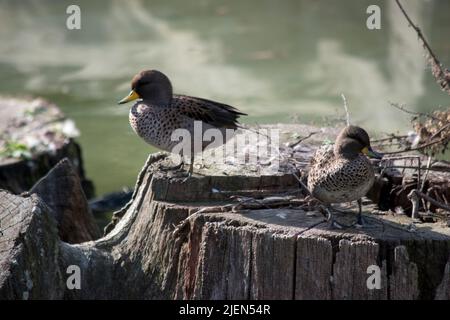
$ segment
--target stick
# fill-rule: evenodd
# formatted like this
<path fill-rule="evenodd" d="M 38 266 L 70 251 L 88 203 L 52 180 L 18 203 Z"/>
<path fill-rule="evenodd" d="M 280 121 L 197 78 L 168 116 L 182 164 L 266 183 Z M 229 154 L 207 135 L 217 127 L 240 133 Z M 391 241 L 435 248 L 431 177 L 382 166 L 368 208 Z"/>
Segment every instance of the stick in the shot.
<path fill-rule="evenodd" d="M 296 179 L 299 183 L 302 189 L 310 196 L 312 196 L 312 195 L 308 188 L 307 187 L 301 180 L 296 173 L 292 172 L 292 174 Z"/>
<path fill-rule="evenodd" d="M 397 103 L 389 102 L 390 105 L 395 108 L 406 113 L 413 115 L 425 117 L 427 117 L 438 121 L 441 120 L 435 117 L 430 114 L 426 113 L 418 112 L 407 109 L 406 108 L 404 105 L 400 105 Z M 406 135 L 405 137 L 407 137 Z"/>
<path fill-rule="evenodd" d="M 192 218 L 197 216 L 205 212 L 211 213 L 215 213 L 226 212 L 231 210 L 232 206 L 231 204 L 227 204 L 227 205 L 220 206 L 204 207 L 190 214 L 180 222 L 175 227 L 172 233 L 175 237 L 192 221 Z"/>
<path fill-rule="evenodd" d="M 422 33 L 421 29 L 414 24 L 414 23 L 404 9 L 399 0 L 395 0 L 398 6 L 407 20 L 409 24 L 416 32 L 418 36 L 422 41 L 428 52 L 433 59 L 436 63 L 436 64 L 440 65 L 440 63 Z"/>
<path fill-rule="evenodd" d="M 417 35 L 422 42 L 425 49 L 426 49 L 427 53 L 431 59 L 432 73 L 438 83 L 441 87 L 442 90 L 450 94 L 450 71 L 447 69 L 444 70 L 442 65 L 428 43 L 419 27 L 415 25 L 409 16 L 404 9 L 399 0 L 395 0 L 402 13 L 405 17 L 410 25 L 415 31 Z"/>
<path fill-rule="evenodd" d="M 432 140 L 437 136 L 448 127 L 450 126 L 450 123 L 447 123 L 446 125 L 442 127 L 434 134 L 433 135 L 429 140 Z"/>
<path fill-rule="evenodd" d="M 428 158 L 426 170 L 425 175 L 422 181 L 422 184 L 419 190 L 421 192 L 423 191 L 426 180 L 427 180 L 430 169 L 431 163 L 431 159 L 432 159 L 430 155 Z"/>
<path fill-rule="evenodd" d="M 348 108 L 347 101 L 345 96 L 342 92 L 341 94 L 341 98 L 342 97 L 344 103 L 344 107 L 346 114 L 346 125 L 349 126 L 350 126 L 350 118 Z"/>
<path fill-rule="evenodd" d="M 412 200 L 412 201 L 417 198 L 422 198 L 426 200 L 437 207 L 438 207 L 448 212 L 450 212 L 450 206 L 444 204 L 419 191 L 418 191 L 415 189 L 413 189 L 408 195 L 408 199 Z"/>
<path fill-rule="evenodd" d="M 388 166 L 386 166 L 386 168 L 393 169 L 418 169 L 418 167 L 412 166 L 391 165 L 390 165 Z M 429 168 L 429 171 L 440 172 L 450 172 L 450 168 Z M 426 169 L 426 167 L 422 167 L 422 169 Z"/>
<path fill-rule="evenodd" d="M 398 140 L 407 138 L 409 136 L 405 135 L 396 136 L 392 134 L 391 135 L 390 137 L 389 137 L 377 139 L 371 140 L 373 142 L 382 142 L 392 140 Z"/>
<path fill-rule="evenodd" d="M 299 140 L 294 143 L 288 146 L 291 148 L 294 148 L 296 146 L 300 143 L 304 141 L 314 135 L 320 132 L 317 131 L 316 132 L 312 132 L 310 133 L 305 137 L 300 138 Z"/>
<path fill-rule="evenodd" d="M 385 156 L 387 154 L 396 154 L 403 153 L 411 151 L 415 151 L 423 149 L 433 145 L 436 144 L 444 142 L 450 139 L 449 137 L 444 137 L 438 140 L 421 145 L 415 148 L 409 148 L 397 151 L 388 152 L 384 152 Z"/>

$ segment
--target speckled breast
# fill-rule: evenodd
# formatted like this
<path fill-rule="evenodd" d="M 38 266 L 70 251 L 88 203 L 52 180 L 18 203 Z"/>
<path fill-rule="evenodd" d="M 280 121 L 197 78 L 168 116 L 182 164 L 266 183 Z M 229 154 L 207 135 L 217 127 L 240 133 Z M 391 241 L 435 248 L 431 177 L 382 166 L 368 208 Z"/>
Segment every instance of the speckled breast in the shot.
<path fill-rule="evenodd" d="M 372 186 L 375 178 L 373 168 L 370 162 L 365 156 L 362 155 L 352 161 L 344 160 L 336 162 L 330 167 L 318 174 L 321 176 L 315 178 L 309 185 L 309 188 L 314 197 L 326 203 L 337 203 L 355 201 L 366 195 Z"/>
<path fill-rule="evenodd" d="M 166 151 L 170 151 L 175 142 L 171 141 L 171 137 L 173 130 L 180 126 L 179 121 L 176 119 L 176 115 L 168 107 L 165 111 L 162 107 L 156 107 L 140 103 L 136 103 L 131 109 L 129 115 L 129 122 L 136 134 L 149 144 Z"/>
<path fill-rule="evenodd" d="M 211 125 L 202 122 L 201 129 L 198 130 L 199 134 L 198 136 L 194 134 L 194 120 L 185 116 L 180 114 L 179 110 L 173 107 L 163 107 L 150 105 L 141 103 L 137 103 L 131 109 L 129 115 L 129 122 L 136 134 L 149 144 L 163 150 L 182 154 L 197 153 L 210 144 L 210 142 L 202 140 L 203 135 L 206 130 L 213 128 Z M 194 145 L 194 139 L 199 139 L 200 143 Z M 219 129 L 223 134 L 225 138 L 225 129 Z M 182 131 L 174 131 L 180 129 Z"/>

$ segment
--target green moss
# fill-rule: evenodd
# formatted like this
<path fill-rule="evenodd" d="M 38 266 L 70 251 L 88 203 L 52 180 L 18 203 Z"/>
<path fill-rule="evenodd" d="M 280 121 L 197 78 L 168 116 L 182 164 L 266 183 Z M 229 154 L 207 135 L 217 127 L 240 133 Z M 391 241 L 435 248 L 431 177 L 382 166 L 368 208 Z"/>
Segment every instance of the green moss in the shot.
<path fill-rule="evenodd" d="M 6 141 L 4 145 L 0 151 L 0 158 L 13 158 L 30 159 L 31 157 L 31 153 L 28 147 L 25 145 L 21 143 L 14 141 Z"/>
<path fill-rule="evenodd" d="M 46 111 L 46 108 L 44 107 L 37 107 L 39 108 L 30 109 L 26 109 L 24 112 L 24 116 L 27 116 L 34 117 Z"/>

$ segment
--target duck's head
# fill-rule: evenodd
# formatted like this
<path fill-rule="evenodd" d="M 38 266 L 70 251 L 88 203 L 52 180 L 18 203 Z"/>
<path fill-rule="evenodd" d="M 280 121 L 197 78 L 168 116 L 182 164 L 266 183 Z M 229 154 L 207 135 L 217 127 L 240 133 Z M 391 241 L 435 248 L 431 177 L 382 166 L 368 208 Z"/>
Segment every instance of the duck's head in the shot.
<path fill-rule="evenodd" d="M 371 148 L 369 136 L 365 130 L 359 127 L 355 126 L 347 126 L 340 132 L 336 140 L 334 148 L 334 152 L 336 156 L 339 156 L 352 159 L 356 158 L 358 155 L 363 154 L 369 157 L 374 158 L 381 159 L 383 155 L 375 151 Z"/>
<path fill-rule="evenodd" d="M 172 86 L 170 81 L 166 75 L 156 70 L 144 70 L 135 75 L 132 80 L 130 93 L 124 98 L 117 103 L 122 104 L 138 99 L 142 99 L 152 104 L 161 105 L 166 105 L 170 104 L 172 97 Z"/>

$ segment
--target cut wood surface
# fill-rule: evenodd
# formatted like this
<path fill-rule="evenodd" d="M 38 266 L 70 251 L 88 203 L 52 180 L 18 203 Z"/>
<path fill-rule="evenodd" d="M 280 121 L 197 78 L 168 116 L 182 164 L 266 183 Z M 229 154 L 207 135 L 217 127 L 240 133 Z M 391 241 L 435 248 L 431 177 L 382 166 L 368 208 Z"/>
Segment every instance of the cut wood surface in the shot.
<path fill-rule="evenodd" d="M 176 173 L 159 169 L 168 165 L 166 154 L 151 154 L 139 175 L 132 200 L 114 218 L 103 238 L 78 244 L 69 244 L 60 240 L 56 220 L 45 200 L 35 194 L 20 196 L 0 192 L 2 234 L 0 238 L 0 298 L 137 299 L 450 299 L 450 229 L 443 223 L 413 223 L 409 216 L 376 211 L 373 203 L 365 200 L 364 215 L 372 228 L 330 229 L 322 213 L 312 208 L 305 199 L 294 174 L 284 170 L 275 171 L 231 164 L 200 169 L 187 181 Z M 324 130 L 301 143 L 298 153 L 306 155 L 304 161 L 324 139 L 334 139 L 335 130 Z M 77 265 L 81 271 L 81 289 L 67 289 L 67 267 Z M 379 266 L 381 289 L 368 289 L 369 266 Z M 317 128 L 306 126 L 280 126 L 286 133 L 294 131 L 305 137 Z M 337 215 L 340 222 L 349 224 L 355 220 L 356 209 L 345 209 L 351 212 Z"/>

